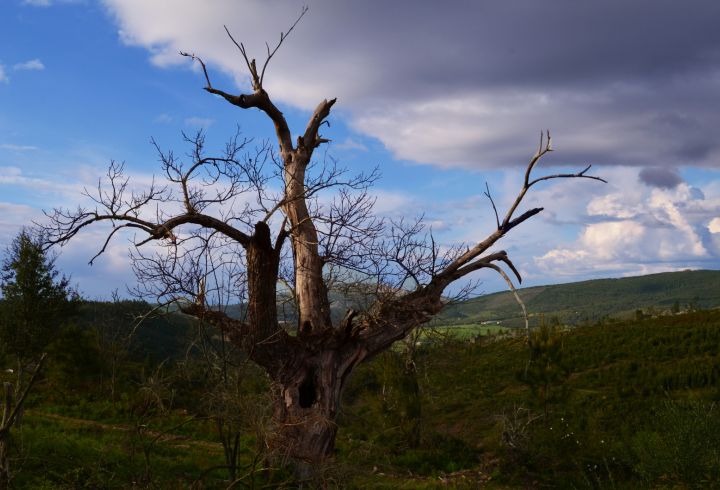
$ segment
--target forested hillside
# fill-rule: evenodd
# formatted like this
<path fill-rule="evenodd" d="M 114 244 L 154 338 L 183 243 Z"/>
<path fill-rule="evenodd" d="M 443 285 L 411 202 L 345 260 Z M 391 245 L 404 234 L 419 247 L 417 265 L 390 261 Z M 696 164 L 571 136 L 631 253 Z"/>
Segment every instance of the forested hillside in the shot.
<path fill-rule="evenodd" d="M 643 276 L 612 279 L 602 279 L 573 283 L 525 288 L 518 291 L 531 317 L 535 317 L 534 323 L 538 323 L 541 315 L 547 319 L 556 318 L 562 323 L 573 324 L 598 321 L 606 317 L 619 318 L 634 317 L 637 309 L 644 310 L 648 314 L 672 311 L 685 311 L 701 308 L 712 308 L 720 306 L 720 271 L 708 270 L 699 270 L 654 274 Z M 522 313 L 516 301 L 510 292 L 500 292 L 482 296 L 448 307 L 436 321 L 441 324 L 470 324 L 488 321 L 501 321 L 509 326 L 520 326 Z"/>

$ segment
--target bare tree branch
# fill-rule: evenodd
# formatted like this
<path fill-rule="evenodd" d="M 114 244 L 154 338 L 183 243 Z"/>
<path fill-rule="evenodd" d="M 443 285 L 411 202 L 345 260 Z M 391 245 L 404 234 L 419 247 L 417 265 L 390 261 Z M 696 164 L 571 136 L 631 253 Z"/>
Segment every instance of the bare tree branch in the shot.
<path fill-rule="evenodd" d="M 484 194 L 489 200 L 492 206 L 494 212 L 496 223 L 496 228 L 500 228 L 499 216 L 498 213 L 497 208 L 490 192 L 490 190 L 487 181 L 486 181 L 485 185 L 486 189 L 484 193 Z"/>
<path fill-rule="evenodd" d="M 281 32 L 279 41 L 275 47 L 271 52 L 269 46 L 266 42 L 267 53 L 267 57 L 262 69 L 260 76 L 260 85 L 262 86 L 266 69 L 270 61 L 285 40 L 307 12 L 309 10 L 309 6 L 303 6 L 300 14 L 296 20 L 291 26 L 285 34 Z"/>
<path fill-rule="evenodd" d="M 191 58 L 194 61 L 198 61 L 200 64 L 204 74 L 208 88 L 213 88 L 209 78 L 206 66 L 202 59 L 194 54 L 189 53 L 181 51 L 178 53 L 182 56 Z"/>
<path fill-rule="evenodd" d="M 528 316 L 526 308 L 524 303 L 520 297 L 512 282 L 505 272 L 499 267 L 493 264 L 488 264 L 487 267 L 491 268 L 500 274 L 506 282 L 509 288 L 512 292 L 516 300 L 521 307 L 522 308 L 525 325 L 526 335 L 528 342 L 530 339 L 530 332 Z"/>

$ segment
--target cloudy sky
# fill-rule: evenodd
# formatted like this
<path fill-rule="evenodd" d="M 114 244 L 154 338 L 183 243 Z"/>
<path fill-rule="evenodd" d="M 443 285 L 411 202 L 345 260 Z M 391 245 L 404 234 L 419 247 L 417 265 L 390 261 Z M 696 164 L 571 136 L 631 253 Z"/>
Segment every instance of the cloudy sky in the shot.
<path fill-rule="evenodd" d="M 610 183 L 575 180 L 537 186 L 525 205 L 543 205 L 546 211 L 508 236 L 504 244 L 530 285 L 599 277 L 615 277 L 689 268 L 720 269 L 720 31 L 720 3 L 716 1 L 616 0 L 597 2 L 516 0 L 512 1 L 352 1 L 307 0 L 310 10 L 269 66 L 264 84 L 298 132 L 303 130 L 309 113 L 322 98 L 339 98 L 324 135 L 333 140 L 327 151 L 351 169 L 365 170 L 379 165 L 383 178 L 375 188 L 380 213 L 394 216 L 424 214 L 443 244 L 481 239 L 493 226 L 494 218 L 483 192 L 487 181 L 500 208 L 513 200 L 526 163 L 536 148 L 540 129 L 551 129 L 555 149 L 538 169 L 539 174 L 580 169 L 588 164 Z M 0 246 L 5 247 L 23 225 L 43 218 L 42 209 L 80 204 L 83 186 L 93 187 L 111 159 L 124 161 L 135 180 L 148 183 L 159 167 L 150 139 L 181 152 L 180 132 L 206 128 L 211 143 L 220 146 L 239 124 L 245 134 L 258 140 L 272 136 L 272 125 L 257 113 L 240 110 L 202 91 L 203 75 L 178 50 L 194 52 L 207 61 L 214 85 L 234 93 L 249 88 L 242 58 L 223 30 L 223 24 L 259 58 L 297 18 L 303 2 L 230 0 L 2 0 L 0 6 Z M 89 297 L 104 297 L 134 280 L 128 271 L 127 240 L 120 240 L 92 268 L 87 265 L 106 230 L 90 230 L 63 249 L 59 264 Z M 503 288 L 495 278 L 487 276 L 486 291 Z"/>

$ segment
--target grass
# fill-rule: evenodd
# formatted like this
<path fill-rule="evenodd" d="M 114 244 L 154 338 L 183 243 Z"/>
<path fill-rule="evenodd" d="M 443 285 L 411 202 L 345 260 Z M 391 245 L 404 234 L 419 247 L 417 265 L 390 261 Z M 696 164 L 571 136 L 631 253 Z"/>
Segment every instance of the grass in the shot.
<path fill-rule="evenodd" d="M 15 488 L 127 488 L 145 479 L 145 464 L 141 446 L 144 441 L 125 426 L 116 426 L 60 416 L 51 416 L 34 410 L 28 412 L 22 427 L 22 455 L 16 462 Z M 223 464 L 222 450 L 219 444 L 209 444 L 180 437 L 160 441 L 152 450 L 150 478 L 156 488 L 188 488 L 201 477 L 205 468 Z"/>

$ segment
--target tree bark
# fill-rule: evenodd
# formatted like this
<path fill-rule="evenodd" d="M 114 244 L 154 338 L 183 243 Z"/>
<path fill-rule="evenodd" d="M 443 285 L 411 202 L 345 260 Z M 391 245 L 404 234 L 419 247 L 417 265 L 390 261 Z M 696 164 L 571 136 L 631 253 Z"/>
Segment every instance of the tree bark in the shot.
<path fill-rule="evenodd" d="M 306 479 L 313 475 L 319 466 L 333 455 L 337 430 L 336 420 L 343 387 L 352 369 L 365 358 L 365 351 L 348 339 L 343 346 L 338 344 L 339 337 L 334 334 L 313 336 L 304 343 L 306 347 L 294 356 L 278 374 L 273 387 L 273 425 L 269 439 L 271 449 L 281 460 L 292 464 L 299 479 Z"/>
<path fill-rule="evenodd" d="M 248 282 L 248 317 L 249 323 L 252 327 L 251 335 L 246 339 L 250 344 L 248 352 L 257 344 L 269 341 L 279 328 L 277 319 L 276 298 L 276 287 L 279 263 L 278 253 L 273 249 L 271 241 L 270 230 L 267 224 L 259 221 L 255 226 L 255 231 L 246 249 Z"/>
<path fill-rule="evenodd" d="M 291 235 L 295 274 L 295 290 L 299 313 L 298 333 L 304 335 L 332 327 L 329 300 L 322 274 L 323 264 L 318 247 L 319 241 L 317 231 L 307 208 L 305 176 L 311 153 L 301 147 L 288 155 L 285 165 L 285 210 L 291 226 Z"/>

